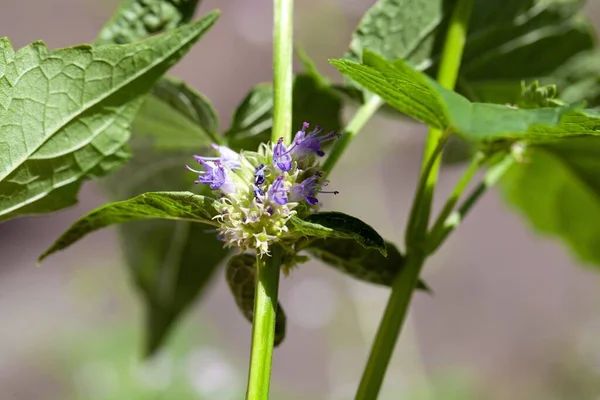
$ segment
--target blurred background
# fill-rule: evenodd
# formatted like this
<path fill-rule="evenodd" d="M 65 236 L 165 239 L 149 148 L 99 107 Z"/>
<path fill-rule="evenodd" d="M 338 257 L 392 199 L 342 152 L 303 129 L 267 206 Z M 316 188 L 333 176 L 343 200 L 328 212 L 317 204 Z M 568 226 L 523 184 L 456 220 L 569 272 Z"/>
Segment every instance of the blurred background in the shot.
<path fill-rule="evenodd" d="M 100 230 L 36 268 L 35 259 L 75 219 L 105 201 L 94 184 L 86 184 L 76 207 L 48 216 L 13 220 L 0 226 L 0 400 L 29 400 L 242 399 L 245 389 L 251 327 L 236 308 L 221 270 L 204 296 L 182 319 L 162 352 L 148 363 L 141 363 L 143 317 L 113 229 Z M 464 224 L 425 268 L 424 275 L 435 295 L 418 294 L 386 379 L 380 399 L 537 399 L 600 400 L 600 274 L 579 264 L 559 242 L 535 236 L 531 229 L 505 206 L 496 192 L 488 193 Z M 351 400 L 390 290 L 354 281 L 319 263 L 309 262 L 281 282 L 280 299 L 288 314 L 288 337 L 274 355 L 273 399 Z M 385 237 L 399 244 L 415 184 L 425 128 L 377 116 L 359 135 L 331 177 L 331 185 L 342 194 L 327 200 L 326 208 L 350 213 L 373 225 Z M 220 21 L 171 72 L 208 96 L 214 103 L 226 128 L 233 110 L 254 84 L 271 79 L 272 2 L 255 0 L 205 1 L 199 9 L 199 15 L 218 7 L 223 11 Z M 118 5 L 118 0 L 22 0 L 1 2 L 0 36 L 9 36 L 16 49 L 42 38 L 51 49 L 91 41 Z M 296 37 L 324 73 L 339 82 L 340 78 L 326 59 L 341 56 L 361 15 L 373 2 L 368 0 L 301 0 L 296 4 Z M 462 170 L 458 165 L 444 168 L 439 191 L 448 192 Z M 600 3 L 589 0 L 588 13 L 600 27 Z"/>

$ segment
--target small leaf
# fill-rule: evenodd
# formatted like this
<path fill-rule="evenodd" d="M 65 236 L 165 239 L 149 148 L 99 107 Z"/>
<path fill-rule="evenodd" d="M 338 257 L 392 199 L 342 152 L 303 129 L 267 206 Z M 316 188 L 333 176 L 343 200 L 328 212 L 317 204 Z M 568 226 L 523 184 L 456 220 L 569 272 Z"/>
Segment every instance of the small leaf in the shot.
<path fill-rule="evenodd" d="M 573 107 L 563 107 L 528 109 L 518 109 L 495 104 L 473 103 L 462 96 L 442 87 L 426 76 L 412 69 L 401 60 L 391 63 L 372 53 L 365 51 L 364 65 L 345 60 L 333 60 L 332 62 L 340 71 L 356 80 L 400 111 L 431 126 L 441 129 L 448 129 L 471 141 L 477 142 L 509 139 L 542 142 L 568 136 L 600 135 L 600 114 L 592 110 L 573 110 Z"/>
<path fill-rule="evenodd" d="M 143 146 L 142 141 L 147 140 L 157 150 L 184 150 L 195 152 L 204 147 L 208 147 L 212 142 L 219 141 L 219 119 L 211 103 L 207 98 L 184 83 L 173 78 L 162 78 L 154 87 L 152 93 L 141 108 L 134 122 L 133 129 L 136 134 L 136 140 Z"/>
<path fill-rule="evenodd" d="M 49 51 L 42 43 L 36 42 L 14 53 L 8 39 L 0 39 L 0 194 L 0 220 L 20 215 L 54 211 L 75 203 L 78 190 L 83 180 L 104 175 L 116 168 L 129 157 L 125 148 L 129 135 L 129 127 L 147 93 L 153 85 L 214 23 L 219 14 L 213 12 L 200 21 L 138 43 L 95 47 L 81 46 Z"/>
<path fill-rule="evenodd" d="M 292 217 L 291 221 L 296 231 L 309 237 L 330 238 L 353 239 L 364 247 L 378 250 L 383 256 L 387 255 L 385 242 L 381 236 L 369 225 L 354 217 L 338 212 L 320 212 L 309 215 L 306 219 L 301 219 L 296 216 Z"/>
<path fill-rule="evenodd" d="M 234 256 L 228 261 L 226 271 L 226 279 L 233 294 L 238 307 L 247 320 L 251 323 L 253 322 L 255 293 L 256 289 L 256 256 L 249 254 L 240 254 Z M 286 329 L 286 315 L 280 303 L 278 301 L 276 313 L 274 345 L 277 346 L 282 342 L 285 337 Z"/>
<path fill-rule="evenodd" d="M 272 127 L 273 97 L 273 92 L 272 85 L 265 83 L 254 87 L 237 108 L 232 118 L 231 127 L 224 133 L 227 139 L 230 147 L 236 150 L 256 150 L 259 144 L 270 140 L 270 134 Z"/>
<path fill-rule="evenodd" d="M 199 0 L 180 0 L 176 1 L 158 0 L 124 0 L 112 19 L 102 29 L 95 43 L 99 45 L 108 44 L 119 44 L 130 43 L 144 39 L 149 36 L 165 31 L 171 30 L 190 21 L 193 16 Z"/>
<path fill-rule="evenodd" d="M 140 195 L 131 199 L 107 204 L 94 210 L 78 220 L 48 249 L 40 256 L 39 262 L 51 254 L 67 247 L 91 232 L 111 225 L 141 220 L 156 219 L 179 220 L 197 222 L 214 225 L 212 218 L 216 215 L 213 206 L 213 200 L 190 192 L 152 192 Z"/>
<path fill-rule="evenodd" d="M 540 232 L 562 239 L 581 260 L 600 266 L 600 223 L 600 181 L 597 176 L 600 165 L 600 138 L 583 137 L 559 141 L 529 148 L 524 156 L 525 161 L 512 167 L 501 181 L 501 186 L 505 199 Z"/>
<path fill-rule="evenodd" d="M 363 281 L 375 284 L 391 287 L 394 279 L 397 274 L 404 266 L 405 258 L 398 250 L 395 245 L 389 242 L 385 242 L 387 253 L 387 257 L 383 255 L 380 251 L 373 249 L 368 249 L 357 244 L 354 240 L 342 239 L 320 239 L 310 243 L 305 249 L 314 257 L 346 274 Z M 417 288 L 424 290 L 430 291 L 424 282 L 419 281 Z"/>

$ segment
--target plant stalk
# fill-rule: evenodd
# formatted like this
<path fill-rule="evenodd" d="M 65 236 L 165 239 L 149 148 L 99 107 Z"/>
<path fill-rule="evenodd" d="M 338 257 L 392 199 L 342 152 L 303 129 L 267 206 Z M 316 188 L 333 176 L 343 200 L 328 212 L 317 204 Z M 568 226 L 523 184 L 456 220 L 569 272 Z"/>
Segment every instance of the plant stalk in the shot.
<path fill-rule="evenodd" d="M 355 114 L 346 127 L 341 137 L 337 140 L 328 157 L 322 166 L 322 170 L 325 177 L 330 173 L 352 140 L 367 122 L 377 111 L 384 102 L 377 95 L 372 95 L 364 104 L 360 106 Z"/>
<path fill-rule="evenodd" d="M 460 206 L 456 212 L 449 214 L 440 228 L 439 232 L 431 236 L 431 240 L 428 246 L 428 253 L 430 254 L 437 250 L 453 230 L 459 226 L 473 206 L 489 188 L 495 185 L 500 179 L 516 161 L 514 155 L 508 155 L 499 162 L 488 169 L 481 183 L 474 189 Z"/>
<path fill-rule="evenodd" d="M 271 250 L 271 257 L 263 258 L 257 257 L 257 277 L 253 318 L 252 344 L 246 400 L 267 400 L 269 392 L 275 329 L 279 280 L 283 250 L 278 246 L 274 246 Z M 286 144 L 291 142 L 292 126 L 292 67 L 293 45 L 293 0 L 274 0 L 273 57 L 273 77 L 274 101 L 272 141 L 276 142 L 281 136 Z"/>
<path fill-rule="evenodd" d="M 486 158 L 484 154 L 478 151 L 456 185 L 430 231 L 428 238 L 428 248 L 437 248 L 437 245 L 431 245 L 434 243 L 439 243 L 440 237 L 445 228 L 446 221 L 453 211 L 456 204 Z M 428 255 L 432 253 L 432 251 L 428 251 Z"/>
<path fill-rule="evenodd" d="M 280 247 L 274 245 L 271 257 L 260 258 L 257 254 L 257 277 L 254 308 L 253 316 L 252 345 L 248 384 L 246 400 L 264 400 L 268 399 L 272 361 L 277 305 L 277 299 L 282 251 Z"/>
<path fill-rule="evenodd" d="M 280 137 L 284 137 L 284 143 L 290 143 L 292 135 L 292 89 L 293 81 L 292 68 L 293 46 L 293 0 L 274 0 L 273 63 L 274 74 L 273 77 L 274 101 L 274 108 L 272 136 L 272 141 L 276 142 Z"/>
<path fill-rule="evenodd" d="M 437 180 L 441 158 L 438 149 L 444 135 L 442 131 L 431 129 L 425 145 L 420 183 L 424 182 L 422 189 L 420 184 L 415 197 L 409 220 L 415 221 L 415 225 L 407 225 L 407 254 L 405 266 L 394 280 L 391 294 L 373 344 L 370 355 L 355 398 L 357 400 L 373 400 L 377 399 L 383 380 L 410 304 L 411 298 L 427 254 L 426 249 L 427 232 L 434 190 Z M 468 25 L 473 5 L 473 0 L 458 0 L 453 12 L 446 38 L 438 78 L 441 85 L 452 90 L 456 83 L 467 34 Z"/>

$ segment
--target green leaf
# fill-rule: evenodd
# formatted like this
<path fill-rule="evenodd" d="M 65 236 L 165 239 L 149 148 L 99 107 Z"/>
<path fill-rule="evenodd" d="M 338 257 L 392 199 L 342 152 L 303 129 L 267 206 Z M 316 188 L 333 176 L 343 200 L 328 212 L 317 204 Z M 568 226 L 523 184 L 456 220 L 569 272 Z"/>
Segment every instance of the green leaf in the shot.
<path fill-rule="evenodd" d="M 552 83 L 561 73 L 564 62 L 593 49 L 595 45 L 593 26 L 581 12 L 582 0 L 530 0 L 526 1 L 486 0 L 474 0 L 473 13 L 470 23 L 459 75 L 458 90 L 473 101 L 514 104 L 520 92 L 520 81 L 551 77 L 547 83 Z M 432 77 L 436 76 L 441 53 L 453 2 L 440 0 L 379 0 L 364 16 L 353 35 L 347 58 L 359 62 L 364 48 L 378 53 L 388 60 L 404 59 L 410 65 Z M 598 100 L 591 77 L 599 78 L 600 74 L 596 68 L 575 82 L 561 81 L 557 88 L 562 92 L 574 84 L 576 92 L 585 96 L 564 97 L 566 101 Z M 362 97 L 351 93 L 350 99 L 362 102 Z"/>
<path fill-rule="evenodd" d="M 146 311 L 146 335 L 144 353 L 149 356 L 159 349 L 179 317 L 198 297 L 211 280 L 227 253 L 212 231 L 208 233 L 204 225 L 181 221 L 150 220 L 119 225 L 120 243 L 126 256 L 128 268 L 143 298 Z M 133 125 L 133 134 L 130 143 L 133 153 L 132 160 L 101 183 L 114 200 L 132 197 L 146 192 L 158 190 L 177 190 L 190 185 L 190 175 L 181 168 L 188 162 L 192 152 L 196 152 L 214 142 L 219 142 L 219 124 L 218 117 L 209 100 L 182 82 L 166 77 L 159 81 L 137 115 Z M 98 41 L 106 40 L 123 42 L 137 40 L 154 33 L 156 28 L 169 29 L 188 21 L 192 17 L 197 1 L 186 1 L 175 3 L 164 0 L 139 2 L 126 0 L 115 17 L 103 31 Z M 169 22 L 161 27 L 143 25 L 143 17 L 151 20 L 166 8 L 177 12 L 170 14 Z M 122 28 L 126 31 L 121 34 L 118 28 Z"/>
<path fill-rule="evenodd" d="M 201 224 L 180 221 L 174 222 L 152 220 L 122 225 L 119 230 L 121 241 L 125 243 L 124 250 L 132 276 L 143 296 L 146 312 L 146 323 L 144 353 L 147 357 L 153 355 L 162 345 L 175 325 L 177 318 L 192 305 L 204 291 L 220 266 L 228 252 L 216 237 L 214 231 Z"/>
<path fill-rule="evenodd" d="M 383 256 L 387 255 L 385 242 L 381 236 L 369 225 L 354 217 L 338 212 L 318 212 L 310 215 L 303 220 L 294 215 L 291 220 L 295 230 L 300 233 L 309 237 L 324 238 L 329 238 L 352 239 L 364 247 L 378 250 Z"/>
<path fill-rule="evenodd" d="M 382 98 L 401 112 L 438 129 L 448 129 L 471 141 L 477 142 L 510 139 L 541 142 L 567 136 L 596 135 L 600 134 L 600 114 L 592 110 L 572 110 L 573 107 L 561 107 L 530 109 L 517 109 L 502 105 L 482 103 L 473 103 L 455 92 L 445 89 L 423 74 L 416 71 L 400 60 L 391 63 L 372 53 L 365 51 L 362 64 L 346 60 L 333 60 L 332 62 L 339 70 Z"/>
<path fill-rule="evenodd" d="M 182 313 L 186 311 L 202 293 L 216 273 L 228 252 L 216 237 L 215 232 L 200 224 L 181 221 L 158 220 L 154 219 L 118 225 L 120 244 L 124 251 L 129 271 L 138 288 L 146 310 L 145 353 L 148 357 L 160 348 Z M 190 151 L 164 149 L 148 145 L 148 138 L 134 130 L 131 142 L 133 157 L 124 167 L 101 182 L 103 188 L 113 200 L 128 198 L 148 191 L 165 190 L 177 190 L 188 187 L 199 188 L 191 183 L 196 177 L 181 167 L 192 160 Z M 209 194 L 210 189 L 203 184 L 200 194 Z M 186 132 L 179 132 L 180 136 L 187 136 Z"/>
<path fill-rule="evenodd" d="M 236 150 L 256 150 L 259 144 L 270 140 L 270 133 L 272 128 L 273 98 L 273 89 L 271 83 L 264 83 L 258 85 L 253 88 L 237 107 L 233 115 L 230 127 L 224 134 L 228 141 L 230 147 Z"/>
<path fill-rule="evenodd" d="M 360 280 L 371 283 L 391 287 L 394 279 L 397 274 L 404 266 L 405 259 L 394 244 L 386 241 L 387 257 L 382 254 L 379 250 L 366 248 L 357 244 L 355 240 L 341 239 L 319 239 L 312 242 L 305 248 L 312 256 L 337 269 L 341 272 Z M 430 291 L 424 282 L 419 281 L 417 288 L 424 290 Z"/>
<path fill-rule="evenodd" d="M 592 25 L 580 10 L 582 5 L 581 0 L 538 0 L 525 2 L 517 1 L 507 2 L 503 0 L 479 0 L 475 3 L 460 73 L 459 88 L 468 96 L 477 101 L 514 104 L 519 94 L 521 80 L 531 80 L 548 77 L 547 83 L 555 83 L 553 78 L 567 61 L 595 48 L 595 36 Z M 568 86 L 561 83 L 558 87 L 559 91 L 565 90 Z M 575 97 L 568 101 L 580 101 L 585 97 Z M 435 65 L 428 71 L 432 73 L 438 67 Z"/>
<path fill-rule="evenodd" d="M 236 150 L 255 150 L 259 144 L 270 141 L 272 125 L 273 101 L 273 92 L 271 84 L 261 84 L 254 87 L 238 107 L 233 116 L 231 125 L 225 134 L 230 147 Z M 312 125 L 319 125 L 328 131 L 339 131 L 342 125 L 341 118 L 342 103 L 340 98 L 334 91 L 315 75 L 311 74 L 302 74 L 295 76 L 293 90 L 293 129 L 300 129 L 303 122 L 307 121 Z"/>
<path fill-rule="evenodd" d="M 516 165 L 509 170 L 501 182 L 502 191 L 506 200 L 539 232 L 562 239 L 581 260 L 600 266 L 600 247 L 597 242 L 600 235 L 600 181 L 597 177 L 600 166 L 600 139 L 587 137 L 562 140 L 529 149 L 525 155 L 525 162 Z"/>
<path fill-rule="evenodd" d="M 78 220 L 48 249 L 40 256 L 39 261 L 51 254 L 67 247 L 91 232 L 111 225 L 142 220 L 155 219 L 179 220 L 216 225 L 211 219 L 216 216 L 212 199 L 189 192 L 151 192 L 123 201 L 109 203 L 94 210 Z"/>
<path fill-rule="evenodd" d="M 228 262 L 226 269 L 226 279 L 238 307 L 246 319 L 251 323 L 253 322 L 255 293 L 256 289 L 256 256 L 249 254 L 241 254 L 233 256 Z M 278 301 L 276 314 L 275 329 L 274 345 L 277 346 L 284 340 L 286 331 L 286 315 L 280 303 Z"/>
<path fill-rule="evenodd" d="M 348 53 L 344 57 L 358 62 L 362 57 L 363 50 L 367 49 L 380 54 L 385 58 L 390 60 L 403 59 L 413 66 L 418 66 L 428 62 L 436 41 L 436 31 L 442 22 L 445 14 L 444 5 L 444 0 L 379 0 L 366 12 L 353 33 Z"/>
<path fill-rule="evenodd" d="M 14 53 L 10 41 L 0 38 L 0 194 L 0 220 L 26 214 L 49 212 L 74 204 L 78 190 L 83 180 L 104 175 L 116 168 L 129 157 L 125 148 L 129 135 L 129 127 L 147 93 L 153 85 L 212 25 L 219 15 L 213 12 L 200 21 L 138 43 L 95 47 L 81 46 L 50 51 L 40 42 L 36 42 Z"/>
<path fill-rule="evenodd" d="M 136 42 L 154 34 L 174 29 L 179 26 L 189 22 L 192 18 L 199 0 L 124 0 L 112 19 L 102 29 L 96 41 L 97 45 L 108 44 L 120 44 Z"/>
<path fill-rule="evenodd" d="M 154 87 L 152 93 L 141 108 L 134 122 L 133 127 L 139 145 L 153 146 L 156 150 L 173 151 L 178 150 L 194 152 L 215 142 L 220 142 L 219 131 L 219 119 L 211 103 L 207 98 L 184 83 L 173 78 L 162 78 Z"/>

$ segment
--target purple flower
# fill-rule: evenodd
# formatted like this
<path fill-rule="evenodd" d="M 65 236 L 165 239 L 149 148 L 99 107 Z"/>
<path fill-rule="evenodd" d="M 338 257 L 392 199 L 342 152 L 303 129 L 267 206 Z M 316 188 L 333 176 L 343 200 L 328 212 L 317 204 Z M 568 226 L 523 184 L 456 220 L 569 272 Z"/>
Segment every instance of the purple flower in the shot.
<path fill-rule="evenodd" d="M 198 183 L 208 184 L 211 189 L 219 189 L 225 193 L 231 193 L 235 192 L 236 188 L 234 183 L 228 175 L 226 170 L 219 160 L 213 161 L 206 161 L 198 157 L 197 161 L 204 167 L 205 171 L 200 171 L 193 169 L 187 165 L 185 166 L 188 170 L 198 174 L 200 178 L 193 183 L 199 184 Z"/>
<path fill-rule="evenodd" d="M 202 156 L 194 155 L 194 157 L 199 163 L 201 160 L 214 162 L 218 161 L 224 166 L 231 169 L 242 167 L 239 160 L 239 154 L 227 147 L 214 144 L 210 146 L 221 154 L 219 157 L 206 157 Z"/>
<path fill-rule="evenodd" d="M 302 157 L 314 151 L 318 156 L 322 156 L 325 154 L 321 149 L 322 144 L 326 142 L 334 139 L 340 136 L 339 134 L 333 132 L 327 133 L 329 134 L 319 136 L 323 130 L 317 126 L 311 132 L 305 133 L 309 126 L 309 122 L 304 122 L 301 130 L 296 133 L 292 147 L 290 149 L 295 156 Z"/>
<path fill-rule="evenodd" d="M 292 158 L 289 153 L 290 152 L 283 143 L 283 136 L 278 141 L 274 148 L 273 153 L 273 164 L 277 167 L 282 171 L 289 171 L 292 167 Z"/>
<path fill-rule="evenodd" d="M 271 186 L 269 190 L 269 197 L 279 205 L 285 205 L 288 200 L 288 194 L 285 189 L 283 180 L 285 176 L 280 175 Z"/>
<path fill-rule="evenodd" d="M 264 172 L 265 165 L 261 163 L 257 168 L 256 166 L 254 177 L 254 184 L 257 185 L 262 185 L 265 181 L 265 170 Z"/>
<path fill-rule="evenodd" d="M 301 182 L 294 185 L 290 192 L 290 199 L 293 201 L 299 201 L 303 199 L 310 205 L 315 205 L 319 203 L 316 197 L 318 193 L 332 193 L 336 195 L 340 192 L 336 191 L 322 191 L 321 188 L 328 185 L 326 182 L 322 183 L 319 183 L 319 180 L 322 176 L 322 174 L 318 173 Z"/>

